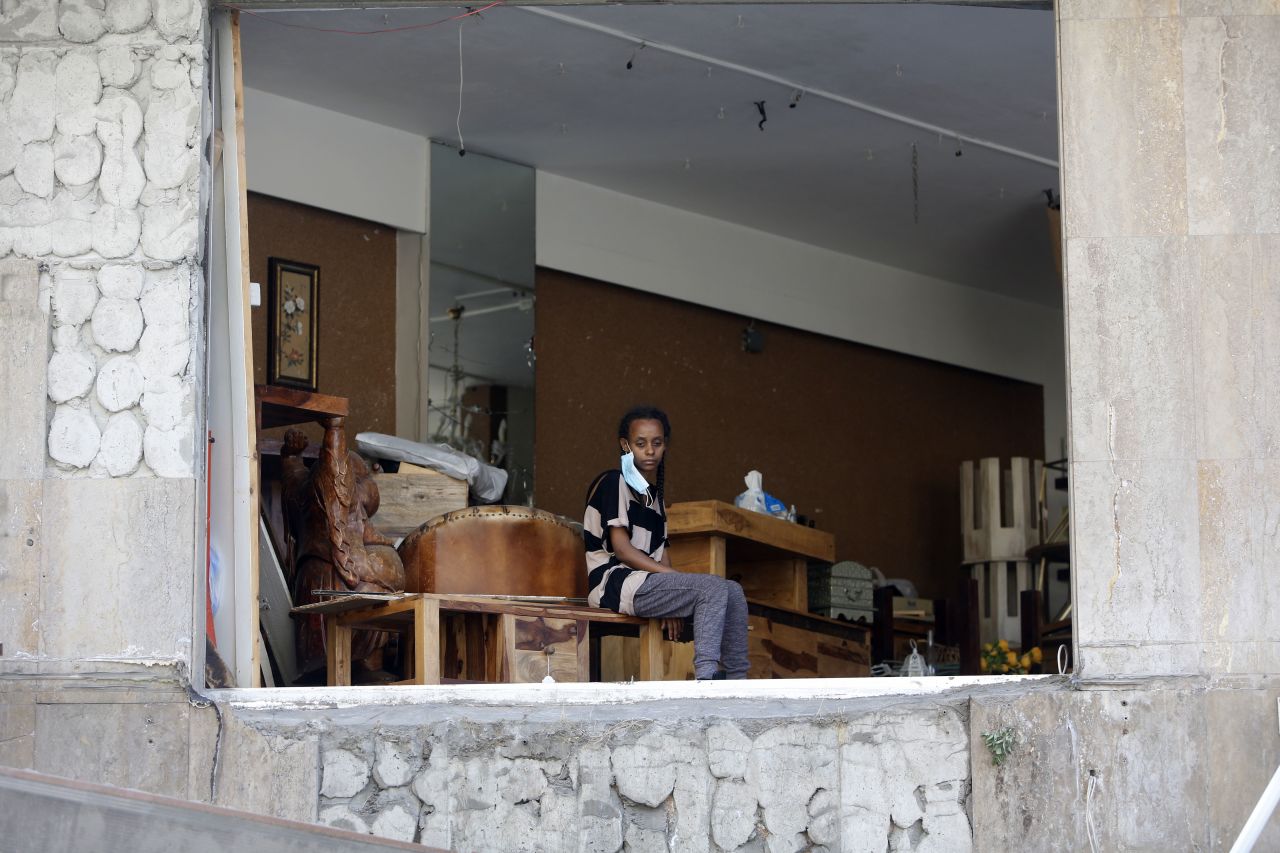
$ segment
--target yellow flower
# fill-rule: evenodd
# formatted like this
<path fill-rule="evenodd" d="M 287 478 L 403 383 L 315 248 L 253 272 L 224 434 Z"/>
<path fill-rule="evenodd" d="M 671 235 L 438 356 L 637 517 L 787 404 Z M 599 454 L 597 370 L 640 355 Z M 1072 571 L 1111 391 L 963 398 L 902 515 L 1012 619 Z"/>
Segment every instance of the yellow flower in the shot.
<path fill-rule="evenodd" d="M 983 645 L 983 650 L 985 653 L 989 653 L 993 651 L 993 646 L 990 642 Z"/>
<path fill-rule="evenodd" d="M 1030 652 L 1031 658 L 1034 663 L 1038 663 L 1042 662 L 1043 657 L 1042 650 L 1038 646 L 1031 648 Z"/>
<path fill-rule="evenodd" d="M 1012 666 L 1017 663 L 1018 657 L 1015 651 L 1008 651 L 1005 656 L 1007 663 Z"/>
<path fill-rule="evenodd" d="M 989 672 L 990 667 L 987 658 L 984 657 L 979 660 L 979 666 L 980 672 L 985 673 Z"/>
<path fill-rule="evenodd" d="M 1009 645 L 1007 640 L 1001 639 L 998 643 L 1000 650 L 1006 652 L 1009 650 Z"/>
<path fill-rule="evenodd" d="M 1021 657 L 1020 662 L 1021 668 L 1025 671 L 1029 671 L 1031 664 L 1031 658 L 1029 654 L 1025 654 Z"/>
<path fill-rule="evenodd" d="M 1009 673 L 1009 664 L 1001 664 L 1000 669 L 1001 673 Z"/>

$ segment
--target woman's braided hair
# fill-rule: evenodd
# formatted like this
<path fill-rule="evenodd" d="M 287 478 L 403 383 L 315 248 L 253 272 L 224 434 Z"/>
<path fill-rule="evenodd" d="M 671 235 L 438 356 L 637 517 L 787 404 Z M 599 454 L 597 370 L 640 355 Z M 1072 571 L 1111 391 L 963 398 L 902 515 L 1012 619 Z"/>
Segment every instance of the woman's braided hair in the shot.
<path fill-rule="evenodd" d="M 662 428 L 664 440 L 670 442 L 671 430 L 669 419 L 665 412 L 653 406 L 643 405 L 634 407 L 627 411 L 619 423 L 618 437 L 623 440 L 629 440 L 629 432 L 631 424 L 638 420 L 653 420 L 659 422 Z M 663 460 L 658 466 L 656 487 L 659 506 L 665 508 L 665 453 Z"/>

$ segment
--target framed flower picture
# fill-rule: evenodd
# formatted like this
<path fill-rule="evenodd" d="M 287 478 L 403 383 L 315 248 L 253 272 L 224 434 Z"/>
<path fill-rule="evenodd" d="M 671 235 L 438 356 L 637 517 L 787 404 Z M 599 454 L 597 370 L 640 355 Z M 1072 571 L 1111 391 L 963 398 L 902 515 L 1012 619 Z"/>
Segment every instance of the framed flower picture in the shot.
<path fill-rule="evenodd" d="M 292 387 L 310 391 L 318 391 L 318 304 L 319 266 L 270 257 L 269 262 L 268 304 L 267 384 Z"/>

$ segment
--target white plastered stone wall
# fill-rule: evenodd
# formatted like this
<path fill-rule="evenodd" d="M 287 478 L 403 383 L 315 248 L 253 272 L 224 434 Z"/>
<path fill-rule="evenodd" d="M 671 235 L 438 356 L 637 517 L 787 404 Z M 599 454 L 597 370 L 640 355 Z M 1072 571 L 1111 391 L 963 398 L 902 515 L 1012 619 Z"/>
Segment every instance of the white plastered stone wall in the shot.
<path fill-rule="evenodd" d="M 0 258 L 32 259 L 41 263 L 41 305 L 48 313 L 51 344 L 47 369 L 47 477 L 193 477 L 195 468 L 196 335 L 200 293 L 199 186 L 203 145 L 201 119 L 208 64 L 204 5 L 190 0 L 18 0 L 0 5 Z"/>

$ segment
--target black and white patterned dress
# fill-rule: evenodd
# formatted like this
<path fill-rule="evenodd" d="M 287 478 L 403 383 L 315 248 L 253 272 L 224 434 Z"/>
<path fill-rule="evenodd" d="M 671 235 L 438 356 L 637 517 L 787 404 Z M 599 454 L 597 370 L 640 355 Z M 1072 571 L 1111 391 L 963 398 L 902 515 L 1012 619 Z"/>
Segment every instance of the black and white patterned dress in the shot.
<path fill-rule="evenodd" d="M 650 573 L 629 567 L 620 561 L 613 552 L 609 536 L 609 527 L 625 527 L 632 545 L 656 561 L 662 560 L 667 544 L 665 515 L 652 487 L 643 495 L 628 486 L 620 471 L 612 470 L 600 475 L 588 499 L 583 521 L 590 605 L 634 616 L 633 597 Z"/>

